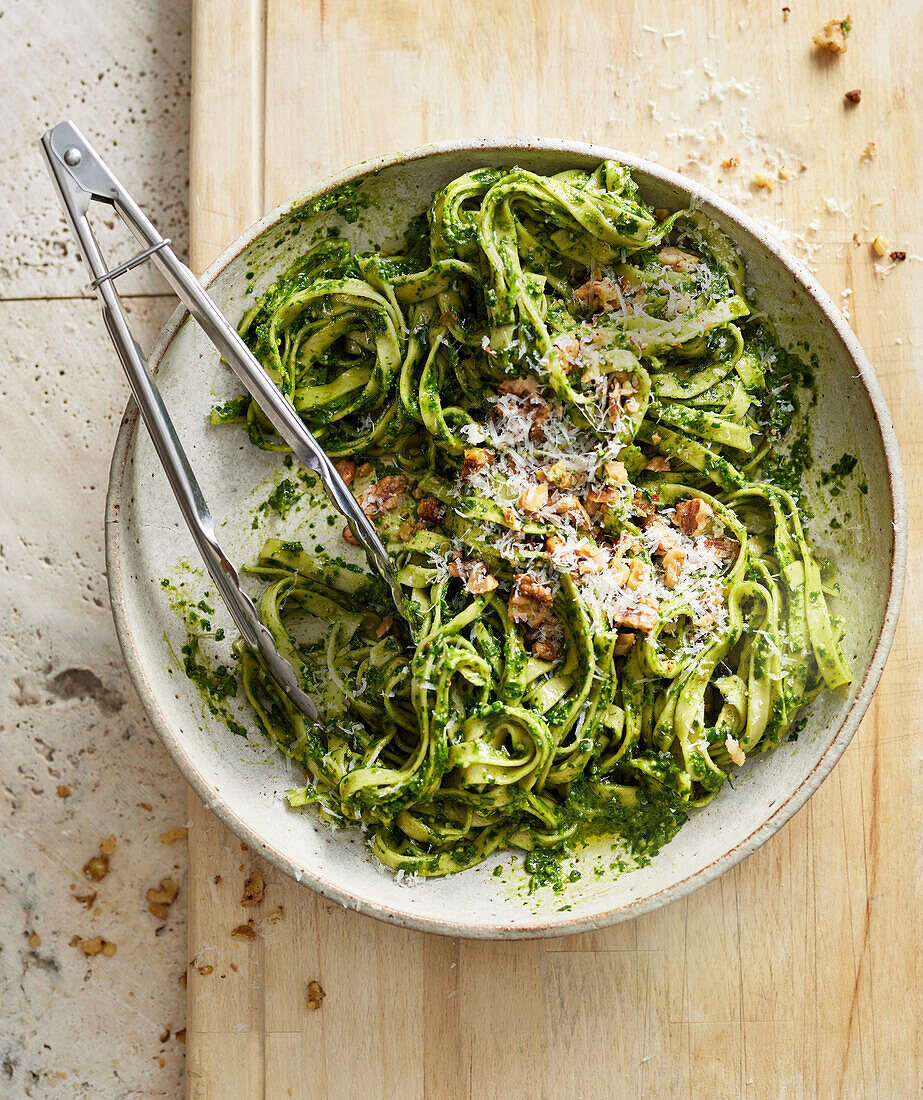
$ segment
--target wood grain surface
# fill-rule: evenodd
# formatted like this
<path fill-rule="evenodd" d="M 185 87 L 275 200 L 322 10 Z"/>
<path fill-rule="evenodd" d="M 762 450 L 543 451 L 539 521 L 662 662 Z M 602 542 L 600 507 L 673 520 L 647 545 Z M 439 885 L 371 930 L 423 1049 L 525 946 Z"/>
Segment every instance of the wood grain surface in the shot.
<path fill-rule="evenodd" d="M 249 221 L 332 171 L 371 156 L 430 140 L 515 133 L 590 140 L 646 155 L 709 184 L 770 226 L 811 264 L 836 301 L 842 302 L 881 380 L 900 437 L 911 506 L 911 565 L 900 628 L 880 689 L 856 738 L 819 792 L 767 845 L 720 879 L 661 911 L 598 933 L 557 940 L 498 944 L 452 940 L 399 930 L 333 906 L 264 865 L 265 897 L 256 908 L 241 908 L 242 883 L 258 863 L 194 798 L 191 803 L 187 1094 L 197 1099 L 322 1096 L 334 1098 L 733 1097 L 913 1097 L 921 1086 L 920 764 L 923 636 L 920 499 L 923 489 L 920 273 L 920 145 L 915 127 L 923 22 L 920 3 L 849 0 L 854 27 L 845 56 L 822 54 L 811 45 L 812 33 L 840 11 L 826 2 L 774 2 L 630 3 L 494 0 L 195 0 L 191 191 L 193 262 L 201 270 Z M 907 260 L 878 259 L 869 244 L 878 235 Z M 253 918 L 256 938 L 233 939 L 231 930 Z M 312 980 L 327 993 L 319 1010 L 307 1005 Z M 850 105 L 843 93 L 859 88 L 862 102 Z"/>

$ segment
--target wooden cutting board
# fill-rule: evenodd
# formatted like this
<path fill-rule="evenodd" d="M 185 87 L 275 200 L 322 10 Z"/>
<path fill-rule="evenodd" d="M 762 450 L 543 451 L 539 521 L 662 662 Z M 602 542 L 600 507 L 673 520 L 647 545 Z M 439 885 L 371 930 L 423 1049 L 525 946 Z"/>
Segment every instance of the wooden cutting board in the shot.
<path fill-rule="evenodd" d="M 466 942 L 403 931 L 338 908 L 262 865 L 266 895 L 257 907 L 240 907 L 244 880 L 260 863 L 193 798 L 190 805 L 188 1087 L 190 1097 L 473 1098 L 500 1097 L 911 1097 L 920 1087 L 920 764 L 923 632 L 920 509 L 912 506 L 911 570 L 902 625 L 877 696 L 852 746 L 809 805 L 756 854 L 709 886 L 663 910 L 595 934 L 525 944 Z M 712 0 L 708 4 L 497 0 L 194 0 L 191 198 L 193 262 L 201 270 L 247 223 L 333 170 L 380 153 L 444 137 L 513 133 L 592 140 L 644 154 L 710 183 L 794 240 L 836 300 L 843 302 L 877 369 L 900 434 L 911 503 L 923 492 L 921 373 L 911 354 L 920 341 L 919 256 L 878 274 L 869 241 L 878 234 L 909 255 L 922 252 L 917 204 L 921 163 L 915 123 L 923 28 L 919 3 L 851 0 L 854 29 L 847 54 L 838 58 L 813 50 L 810 36 L 839 9 L 817 2 L 749 4 Z M 319 1010 L 307 1005 L 312 980 L 327 993 Z M 254 939 L 232 938 L 232 930 L 253 918 Z M 853 88 L 862 89 L 860 105 L 843 101 Z"/>

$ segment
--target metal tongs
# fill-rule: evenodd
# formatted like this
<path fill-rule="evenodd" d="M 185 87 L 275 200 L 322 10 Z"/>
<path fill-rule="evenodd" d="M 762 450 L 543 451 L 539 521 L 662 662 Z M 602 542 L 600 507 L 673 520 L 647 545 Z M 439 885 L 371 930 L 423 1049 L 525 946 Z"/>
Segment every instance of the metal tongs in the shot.
<path fill-rule="evenodd" d="M 68 221 L 75 234 L 101 304 L 104 320 L 184 519 L 207 568 L 242 637 L 293 702 L 312 719 L 318 719 L 317 707 L 300 686 L 298 673 L 280 653 L 270 632 L 261 622 L 252 601 L 241 588 L 237 572 L 217 541 L 211 514 L 142 352 L 132 334 L 113 280 L 147 260 L 152 260 L 191 314 L 303 465 L 317 474 L 331 500 L 367 553 L 371 566 L 390 587 L 398 611 L 403 614 L 402 599 L 387 552 L 376 531 L 326 454 L 188 267 L 180 261 L 172 249 L 73 123 L 67 120 L 48 130 L 41 140 L 42 150 Z M 113 207 L 143 248 L 133 259 L 108 269 L 87 215 L 93 201 Z"/>

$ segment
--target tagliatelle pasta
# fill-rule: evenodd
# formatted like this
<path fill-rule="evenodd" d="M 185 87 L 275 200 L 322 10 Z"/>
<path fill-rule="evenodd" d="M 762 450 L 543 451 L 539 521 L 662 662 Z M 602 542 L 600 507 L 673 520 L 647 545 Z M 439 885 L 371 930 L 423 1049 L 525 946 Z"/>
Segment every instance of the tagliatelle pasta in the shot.
<path fill-rule="evenodd" d="M 244 646 L 237 647 L 246 695 L 266 735 L 307 772 L 307 783 L 288 795 L 292 806 L 313 805 L 331 822 L 363 825 L 372 852 L 392 869 L 441 876 L 472 866 L 499 848 L 554 848 L 600 832 L 621 838 L 636 857 L 647 858 L 675 833 L 691 808 L 707 803 L 746 756 L 775 748 L 789 734 L 799 710 L 820 690 L 848 684 L 851 676 L 827 602 L 835 588 L 805 538 L 792 480 L 780 477 L 775 447 L 797 411 L 797 366 L 747 300 L 743 263 L 719 229 L 698 211 L 654 212 L 641 201 L 627 168 L 607 161 L 592 172 L 568 171 L 548 178 L 519 169 L 483 168 L 452 181 L 408 232 L 405 253 L 354 255 L 343 238 L 323 239 L 273 284 L 242 321 L 239 331 L 345 476 L 388 545 L 419 639 L 414 643 L 380 583 L 328 552 L 311 555 L 296 539 L 267 541 L 254 570 L 266 581 L 260 614 L 320 705 L 323 720 L 312 724 L 287 699 Z M 258 445 L 285 450 L 258 407 L 244 398 L 232 410 Z M 327 623 L 324 641 L 308 644 L 299 629 L 305 616 Z"/>

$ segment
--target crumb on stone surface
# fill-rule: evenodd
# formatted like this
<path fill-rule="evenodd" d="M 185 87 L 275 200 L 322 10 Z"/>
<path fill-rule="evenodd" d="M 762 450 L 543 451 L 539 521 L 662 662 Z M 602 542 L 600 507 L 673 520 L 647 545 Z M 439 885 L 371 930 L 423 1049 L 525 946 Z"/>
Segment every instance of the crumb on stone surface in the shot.
<path fill-rule="evenodd" d="M 307 992 L 307 1007 L 311 1010 L 319 1010 L 326 995 L 324 990 L 318 981 L 313 980 L 309 982 Z"/>
<path fill-rule="evenodd" d="M 79 935 L 74 935 L 69 942 L 70 946 L 79 947 L 85 956 L 94 957 L 100 954 L 109 957 L 116 955 L 117 948 L 115 944 L 98 935 L 89 939 L 84 939 Z"/>
<path fill-rule="evenodd" d="M 170 907 L 177 898 L 179 889 L 170 877 L 160 879 L 159 887 L 151 887 L 146 892 L 145 897 L 148 902 L 147 911 L 152 915 L 163 921 L 168 917 Z"/>
<path fill-rule="evenodd" d="M 187 827 L 177 827 L 161 834 L 159 838 L 161 843 L 167 845 L 171 844 L 181 839 L 187 839 L 188 835 L 188 831 Z"/>

